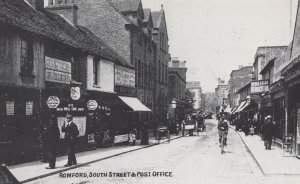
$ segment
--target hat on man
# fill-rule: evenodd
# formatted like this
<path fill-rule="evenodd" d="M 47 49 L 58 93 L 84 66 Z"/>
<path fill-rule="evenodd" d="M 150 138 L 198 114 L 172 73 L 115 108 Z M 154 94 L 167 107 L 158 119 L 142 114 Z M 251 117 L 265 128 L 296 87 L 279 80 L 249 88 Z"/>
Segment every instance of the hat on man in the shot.
<path fill-rule="evenodd" d="M 68 112 L 66 115 L 66 118 L 73 118 L 72 115 L 71 116 Z"/>
<path fill-rule="evenodd" d="M 269 115 L 265 118 L 268 119 L 272 119 L 271 115 Z"/>

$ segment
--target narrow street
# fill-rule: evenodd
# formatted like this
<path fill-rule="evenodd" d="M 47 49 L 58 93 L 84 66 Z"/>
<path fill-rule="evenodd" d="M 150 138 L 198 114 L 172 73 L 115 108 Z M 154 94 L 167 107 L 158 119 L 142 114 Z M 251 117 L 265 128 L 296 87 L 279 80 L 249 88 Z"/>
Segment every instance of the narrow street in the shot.
<path fill-rule="evenodd" d="M 31 182 L 33 184 L 55 183 L 58 184 L 62 183 L 66 184 L 76 183 L 80 184 L 89 183 L 155 183 L 230 183 L 236 184 L 251 183 L 262 183 L 263 175 L 256 163 L 247 151 L 240 138 L 232 129 L 229 130 L 228 143 L 225 154 L 221 155 L 218 143 L 218 136 L 216 126 L 216 120 L 206 120 L 207 128 L 207 132 L 197 136 L 189 137 L 189 136 L 174 140 L 170 142 L 115 157 L 86 166 L 38 180 Z M 69 172 L 78 175 L 82 174 L 82 177 L 66 177 Z M 116 173 L 120 173 L 119 176 L 111 177 L 109 172 Z M 161 174 L 162 176 L 155 176 L 154 172 L 169 172 Z M 91 172 L 94 173 L 94 178 L 89 176 Z M 121 172 L 126 174 L 121 177 Z M 130 172 L 128 177 L 126 172 Z M 134 172 L 136 176 L 132 176 Z"/>

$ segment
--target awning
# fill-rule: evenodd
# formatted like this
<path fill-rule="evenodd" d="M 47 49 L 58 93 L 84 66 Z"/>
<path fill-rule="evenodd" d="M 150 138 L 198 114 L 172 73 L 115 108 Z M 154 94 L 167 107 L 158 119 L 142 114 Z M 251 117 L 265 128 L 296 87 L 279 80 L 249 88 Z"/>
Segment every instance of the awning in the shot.
<path fill-rule="evenodd" d="M 239 106 L 234 106 L 236 107 L 233 107 L 230 113 L 230 114 L 234 114 L 238 107 Z"/>
<path fill-rule="evenodd" d="M 226 108 L 224 111 L 224 112 L 229 113 L 230 113 L 232 109 L 231 108 L 228 104 Z"/>
<path fill-rule="evenodd" d="M 244 109 L 250 105 L 250 101 L 247 101 L 245 105 L 242 107 L 241 107 L 240 111 L 241 113 Z"/>
<path fill-rule="evenodd" d="M 132 109 L 132 111 L 138 111 L 151 112 L 151 110 L 141 103 L 138 99 L 134 97 L 130 97 L 118 96 L 124 103 Z"/>
<path fill-rule="evenodd" d="M 240 109 L 247 103 L 247 101 L 243 101 L 238 107 L 236 111 L 233 113 L 237 113 L 241 111 Z"/>

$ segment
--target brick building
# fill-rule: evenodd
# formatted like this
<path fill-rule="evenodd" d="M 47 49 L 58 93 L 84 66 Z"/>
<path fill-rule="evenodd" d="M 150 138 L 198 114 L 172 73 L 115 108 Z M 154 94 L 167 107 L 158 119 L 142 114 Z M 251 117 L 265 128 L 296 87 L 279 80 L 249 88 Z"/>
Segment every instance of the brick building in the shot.
<path fill-rule="evenodd" d="M 185 111 L 184 113 L 185 105 L 185 104 L 183 100 L 185 96 L 186 86 L 186 75 L 187 69 L 185 66 L 186 61 L 181 61 L 177 59 L 173 59 L 170 63 L 169 61 L 168 70 L 168 87 L 169 91 L 168 100 L 169 107 L 168 110 L 169 118 L 172 119 L 178 119 L 180 123 L 181 122 L 185 116 Z M 174 109 L 174 104 L 176 104 L 176 106 Z M 173 102 L 173 106 L 172 108 L 172 104 Z"/>
<path fill-rule="evenodd" d="M 74 13 L 71 7 L 75 5 L 78 7 L 77 16 L 77 20 L 78 24 L 86 27 L 91 30 L 94 34 L 100 38 L 116 52 L 120 55 L 125 58 L 127 62 L 136 67 L 136 82 L 137 98 L 149 108 L 153 110 L 154 103 L 153 99 L 154 87 L 154 70 L 156 58 L 156 45 L 152 40 L 152 28 L 153 24 L 151 14 L 147 14 L 145 16 L 141 0 L 93 0 L 85 1 L 81 0 L 65 1 L 52 1 L 50 0 L 47 8 L 58 13 L 62 14 L 66 17 Z M 151 114 L 147 113 L 139 113 L 137 117 L 138 121 L 146 121 L 151 122 Z"/>
<path fill-rule="evenodd" d="M 168 36 L 165 13 L 162 5 L 161 11 L 152 11 L 153 23 L 153 39 L 157 46 L 157 56 L 155 64 L 155 105 L 154 112 L 156 116 L 156 121 L 161 122 L 165 122 L 166 120 L 167 109 L 168 101 L 168 64 L 171 59 L 169 53 Z"/>
<path fill-rule="evenodd" d="M 253 68 L 253 66 L 239 66 L 239 69 L 236 70 L 232 70 L 231 75 L 230 73 L 230 78 L 228 82 L 228 91 L 229 103 L 231 107 L 234 107 L 239 105 L 239 96 L 237 92 L 238 90 L 250 81 L 252 80 Z"/>
<path fill-rule="evenodd" d="M 69 21 L 66 17 L 51 12 L 44 9 L 43 0 L 32 0 L 29 4 L 22 0 L 0 1 L 0 43 L 4 47 L 0 47 L 0 78 L 0 141 L 6 145 L 0 149 L 0 157 L 5 163 L 10 164 L 40 159 L 42 155 L 41 139 L 43 134 L 43 127 L 49 123 L 49 118 L 52 114 L 57 119 L 58 127 L 61 128 L 66 111 L 74 115 L 74 121 L 79 127 L 78 149 L 84 150 L 90 143 L 95 142 L 94 137 L 99 127 L 117 131 L 121 129 L 123 124 L 119 117 L 122 110 L 118 107 L 127 107 L 117 99 L 114 90 L 114 68 L 118 66 L 134 71 L 132 66 L 117 53 L 110 48 L 99 38 L 86 28 L 76 24 L 76 14 L 72 14 Z M 95 109 L 86 108 L 89 100 L 95 100 L 98 104 Z M 63 141 L 61 141 L 59 151 L 63 153 L 66 151 Z M 77 6 L 70 6 L 71 11 L 76 13 Z M 98 119 L 97 114 L 106 119 Z M 64 134 L 60 133 L 62 139 Z"/>

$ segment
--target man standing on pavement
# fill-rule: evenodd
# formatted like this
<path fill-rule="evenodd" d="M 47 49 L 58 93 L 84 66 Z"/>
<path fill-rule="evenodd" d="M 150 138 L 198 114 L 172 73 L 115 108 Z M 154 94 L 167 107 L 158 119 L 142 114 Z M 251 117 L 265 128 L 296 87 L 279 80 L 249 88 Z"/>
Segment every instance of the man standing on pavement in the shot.
<path fill-rule="evenodd" d="M 262 127 L 262 132 L 261 130 L 264 139 L 264 143 L 265 147 L 266 150 L 270 150 L 271 149 L 272 139 L 272 138 L 274 134 L 274 130 L 275 130 L 273 122 L 271 120 L 272 118 L 269 114 L 266 118 L 266 122 L 264 123 Z"/>
<path fill-rule="evenodd" d="M 52 115 L 50 118 L 50 122 L 45 131 L 44 134 L 45 148 L 48 156 L 49 166 L 45 168 L 48 169 L 53 169 L 55 168 L 56 156 L 56 151 L 58 144 L 60 136 L 59 127 L 58 129 L 57 122 L 55 116 Z"/>
<path fill-rule="evenodd" d="M 68 161 L 66 165 L 63 165 L 66 167 L 77 164 L 74 147 L 76 142 L 77 137 L 79 134 L 78 128 L 76 124 L 73 121 L 73 116 L 67 113 L 66 115 L 67 123 L 65 121 L 62 127 L 62 132 L 65 132 L 65 140 L 67 144 L 68 148 Z"/>

